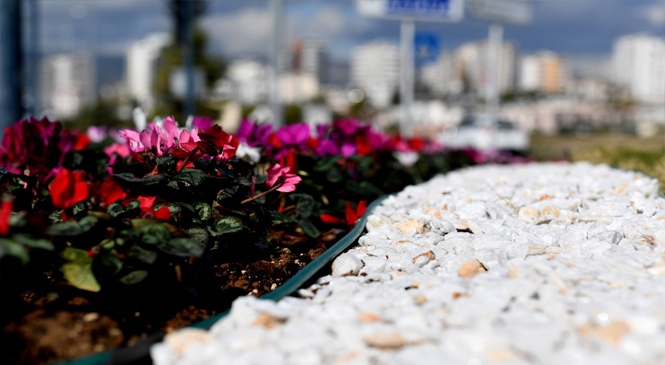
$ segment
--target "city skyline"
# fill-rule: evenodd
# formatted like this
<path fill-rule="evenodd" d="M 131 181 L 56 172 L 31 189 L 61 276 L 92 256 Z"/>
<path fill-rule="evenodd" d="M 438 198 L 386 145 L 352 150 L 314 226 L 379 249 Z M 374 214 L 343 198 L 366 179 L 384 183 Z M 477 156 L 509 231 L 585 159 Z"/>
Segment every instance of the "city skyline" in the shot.
<path fill-rule="evenodd" d="M 573 68 L 592 71 L 601 62 L 607 62 L 611 56 L 613 41 L 626 34 L 645 33 L 660 36 L 665 35 L 665 0 L 611 0 L 549 1 L 533 1 L 533 22 L 527 26 L 505 26 L 505 39 L 514 42 L 523 53 L 549 50 L 570 56 Z M 155 32 L 167 32 L 171 30 L 171 19 L 164 0 L 101 0 L 93 3 L 75 0 L 40 1 L 40 42 L 43 53 L 66 52 L 81 49 L 91 49 L 102 55 L 121 56 L 131 42 Z M 285 45 L 304 38 L 316 38 L 326 43 L 333 63 L 349 64 L 351 50 L 358 45 L 379 39 L 396 44 L 399 38 L 399 22 L 395 21 L 369 18 L 357 14 L 354 1 L 285 0 L 284 10 L 287 27 Z M 199 20 L 200 26 L 207 31 L 211 39 L 211 51 L 228 59 L 243 57 L 263 58 L 268 56 L 272 30 L 269 0 L 248 0 L 241 2 L 226 0 L 209 0 L 207 14 Z M 467 10 L 464 20 L 458 23 L 417 22 L 417 31 L 438 35 L 442 50 L 451 50 L 466 42 L 487 38 L 488 22 L 474 19 Z"/>

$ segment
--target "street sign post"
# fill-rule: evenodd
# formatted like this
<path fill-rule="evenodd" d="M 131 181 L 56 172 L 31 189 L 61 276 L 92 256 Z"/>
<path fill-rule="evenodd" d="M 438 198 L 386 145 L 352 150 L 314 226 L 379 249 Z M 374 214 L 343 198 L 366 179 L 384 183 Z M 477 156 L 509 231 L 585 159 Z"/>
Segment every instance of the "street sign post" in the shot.
<path fill-rule="evenodd" d="M 464 8 L 462 0 L 356 0 L 356 8 L 360 14 L 365 16 L 399 20 L 403 20 L 406 18 L 419 21 L 454 22 L 462 20 Z"/>
<path fill-rule="evenodd" d="M 437 35 L 429 33 L 416 33 L 414 41 L 415 53 L 415 60 L 417 65 L 421 65 L 429 63 L 436 61 L 440 52 L 439 40 Z"/>
<path fill-rule="evenodd" d="M 464 8 L 464 0 L 356 0 L 356 8 L 361 15 L 385 19 L 401 20 L 400 37 L 400 100 L 401 106 L 400 133 L 404 136 L 411 137 L 413 132 L 412 123 L 412 107 L 414 96 L 414 61 L 415 21 L 456 22 L 463 18 Z"/>
<path fill-rule="evenodd" d="M 502 65 L 503 24 L 526 25 L 530 23 L 532 19 L 532 9 L 530 0 L 470 0 L 470 10 L 473 16 L 477 18 L 489 21 L 490 25 L 488 37 L 487 58 L 487 84 L 485 92 L 486 111 L 492 123 L 492 129 L 494 132 L 496 125 L 496 121 L 499 113 L 500 103 L 500 85 Z"/>
<path fill-rule="evenodd" d="M 526 25 L 530 23 L 532 19 L 532 8 L 529 0 L 470 0 L 470 10 L 472 15 L 477 18 L 505 24 Z"/>

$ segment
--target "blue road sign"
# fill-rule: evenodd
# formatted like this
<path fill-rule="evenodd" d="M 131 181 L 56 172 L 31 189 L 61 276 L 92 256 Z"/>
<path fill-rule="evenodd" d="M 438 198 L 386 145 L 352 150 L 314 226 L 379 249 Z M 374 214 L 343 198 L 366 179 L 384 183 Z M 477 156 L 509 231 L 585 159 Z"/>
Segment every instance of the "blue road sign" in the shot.
<path fill-rule="evenodd" d="M 439 55 L 440 51 L 439 39 L 438 39 L 437 35 L 429 33 L 416 33 L 414 39 L 414 51 L 415 61 L 418 66 L 436 61 Z"/>
<path fill-rule="evenodd" d="M 464 0 L 356 0 L 357 8 L 362 15 L 392 19 L 411 19 L 421 21 L 432 21 L 453 22 L 461 20 L 463 16 Z"/>
<path fill-rule="evenodd" d="M 447 14 L 450 8 L 450 0 L 387 0 L 387 11 L 391 14 L 427 14 L 438 13 Z"/>

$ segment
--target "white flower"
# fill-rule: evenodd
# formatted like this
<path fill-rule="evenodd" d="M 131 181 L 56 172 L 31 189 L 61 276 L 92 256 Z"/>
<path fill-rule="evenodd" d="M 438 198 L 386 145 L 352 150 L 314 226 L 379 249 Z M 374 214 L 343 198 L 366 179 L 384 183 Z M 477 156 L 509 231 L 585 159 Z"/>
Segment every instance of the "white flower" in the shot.
<path fill-rule="evenodd" d="M 241 159 L 246 157 L 252 163 L 257 163 L 260 159 L 260 147 L 251 147 L 244 142 L 240 142 L 237 148 L 236 152 L 236 156 Z"/>
<path fill-rule="evenodd" d="M 397 151 L 393 153 L 393 155 L 403 166 L 408 167 L 409 167 L 413 165 L 417 162 L 419 158 L 419 154 L 416 152 L 412 151 L 402 152 Z"/>

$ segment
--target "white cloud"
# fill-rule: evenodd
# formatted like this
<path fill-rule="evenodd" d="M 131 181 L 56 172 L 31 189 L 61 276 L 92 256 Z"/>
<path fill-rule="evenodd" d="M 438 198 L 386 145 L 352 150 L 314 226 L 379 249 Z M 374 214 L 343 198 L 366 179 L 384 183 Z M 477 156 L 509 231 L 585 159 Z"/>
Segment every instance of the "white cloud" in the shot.
<path fill-rule="evenodd" d="M 225 53 L 231 54 L 254 53 L 268 52 L 268 47 L 272 30 L 272 17 L 269 11 L 260 9 L 250 8 L 231 13 L 219 14 L 203 18 L 201 24 L 208 33 L 211 38 L 212 42 L 216 42 L 218 47 Z"/>
<path fill-rule="evenodd" d="M 650 23 L 655 26 L 661 26 L 665 25 L 665 1 L 660 1 L 648 7 L 645 12 L 645 16 Z"/>

